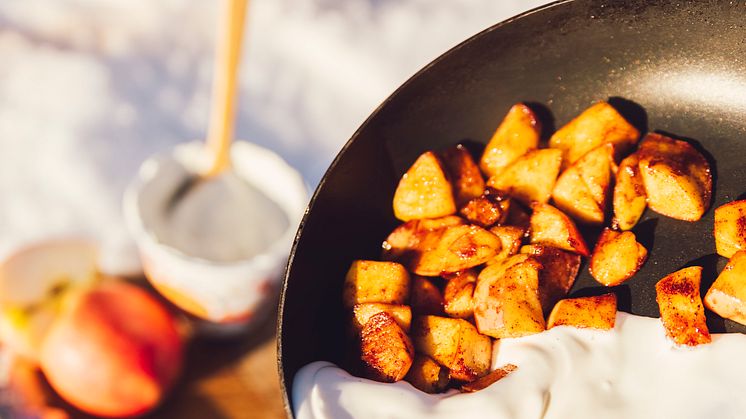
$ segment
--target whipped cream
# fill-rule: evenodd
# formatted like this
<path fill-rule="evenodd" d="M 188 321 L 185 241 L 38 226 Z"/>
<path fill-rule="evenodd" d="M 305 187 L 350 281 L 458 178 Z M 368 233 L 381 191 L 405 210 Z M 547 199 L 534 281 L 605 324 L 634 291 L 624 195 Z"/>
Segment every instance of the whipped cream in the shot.
<path fill-rule="evenodd" d="M 519 369 L 493 385 L 476 393 L 462 394 L 454 390 L 441 394 L 432 395 L 421 392 L 406 382 L 388 384 L 355 377 L 329 362 L 314 362 L 302 368 L 295 376 L 292 394 L 293 411 L 298 419 L 321 418 L 442 418 L 465 417 L 496 418 L 678 418 L 733 418 L 746 416 L 746 363 L 741 361 L 746 352 L 746 334 L 713 334 L 713 343 L 694 347 L 676 347 L 666 336 L 660 320 L 618 312 L 614 331 L 600 331 L 560 326 L 536 335 L 496 341 L 493 353 L 493 369 L 512 362 Z"/>

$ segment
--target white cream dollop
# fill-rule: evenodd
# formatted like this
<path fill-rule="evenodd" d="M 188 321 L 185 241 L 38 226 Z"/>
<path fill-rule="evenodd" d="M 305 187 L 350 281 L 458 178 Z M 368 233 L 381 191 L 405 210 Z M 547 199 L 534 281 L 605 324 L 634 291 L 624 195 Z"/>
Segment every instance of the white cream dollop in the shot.
<path fill-rule="evenodd" d="M 443 418 L 466 417 L 493 418 L 657 418 L 731 418 L 746 417 L 746 361 L 746 334 L 715 334 L 711 344 L 694 347 L 677 347 L 667 339 L 660 320 L 618 312 L 614 330 L 605 332 L 561 326 L 527 337 L 501 340 L 494 345 L 493 368 L 510 363 L 518 365 L 518 370 L 484 390 L 464 395 L 455 391 L 437 395 L 424 394 L 405 382 L 387 384 L 354 377 L 329 362 L 314 362 L 301 369 L 295 376 L 292 395 L 293 408 L 298 419 L 321 418 Z"/>

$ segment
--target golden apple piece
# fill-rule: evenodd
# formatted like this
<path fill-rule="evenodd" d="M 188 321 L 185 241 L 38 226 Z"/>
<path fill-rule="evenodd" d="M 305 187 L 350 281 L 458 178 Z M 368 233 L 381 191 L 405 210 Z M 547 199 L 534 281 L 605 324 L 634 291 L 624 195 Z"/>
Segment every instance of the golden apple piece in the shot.
<path fill-rule="evenodd" d="M 365 324 L 375 315 L 382 312 L 390 314 L 401 328 L 406 332 L 410 330 L 412 315 L 412 311 L 410 307 L 406 305 L 401 305 L 374 303 L 367 303 L 363 304 L 358 304 L 353 307 L 352 314 L 352 326 L 353 336 L 360 334 Z"/>
<path fill-rule="evenodd" d="M 412 328 L 412 339 L 418 352 L 431 357 L 440 364 L 450 369 L 450 375 L 452 379 L 464 382 L 469 382 L 487 374 L 491 366 L 492 354 L 492 342 L 490 338 L 479 333 L 475 327 L 466 320 L 435 316 L 423 316 L 415 318 Z"/>
<path fill-rule="evenodd" d="M 640 134 L 638 130 L 626 120 L 608 102 L 598 102 L 584 111 L 579 115 L 554 133 L 549 141 L 549 146 L 562 150 L 566 166 L 573 163 L 589 151 L 605 143 L 612 143 L 621 151 L 628 150 L 637 143 Z"/>
<path fill-rule="evenodd" d="M 662 322 L 669 338 L 677 345 L 683 345 L 694 346 L 711 342 L 711 337 L 707 325 L 699 289 L 700 287 L 702 267 L 694 266 L 682 269 L 666 276 L 656 284 L 656 298 L 659 308 Z"/>
<path fill-rule="evenodd" d="M 460 210 L 460 214 L 470 222 L 486 228 L 496 224 L 503 224 L 507 219 L 510 210 L 511 202 L 510 197 L 495 189 L 491 188 L 487 188 L 483 194 L 475 198 L 468 201 Z"/>
<path fill-rule="evenodd" d="M 383 262 L 364 260 L 356 260 L 351 265 L 346 275 L 343 291 L 343 303 L 346 308 L 353 308 L 356 304 L 375 303 L 402 305 L 408 303 L 410 291 L 410 277 L 407 271 L 401 264 L 393 262 Z"/>
<path fill-rule="evenodd" d="M 485 186 L 485 181 L 479 168 L 468 151 L 463 145 L 460 144 L 455 146 L 451 147 L 440 153 L 441 158 L 450 176 L 456 205 L 460 207 L 470 200 L 480 196 L 484 192 Z"/>
<path fill-rule="evenodd" d="M 412 277 L 410 296 L 410 305 L 414 314 L 428 314 L 439 315 L 443 313 L 444 300 L 443 295 L 438 287 L 429 279 L 416 275 Z"/>
<path fill-rule="evenodd" d="M 507 193 L 512 197 L 527 205 L 536 202 L 546 203 L 550 197 L 560 170 L 562 159 L 561 151 L 556 149 L 541 149 L 531 151 L 520 157 L 498 174 L 489 178 L 486 185 Z"/>
<path fill-rule="evenodd" d="M 589 266 L 590 274 L 601 284 L 607 286 L 616 286 L 626 281 L 636 274 L 647 259 L 647 249 L 637 241 L 634 233 L 630 231 L 619 232 L 606 228 L 600 236 L 592 254 Z"/>
<path fill-rule="evenodd" d="M 577 253 L 583 256 L 589 256 L 589 251 L 585 241 L 573 221 L 560 210 L 548 204 L 536 204 L 532 207 L 533 211 L 530 220 L 530 242 L 533 244 L 542 244 Z"/>
<path fill-rule="evenodd" d="M 705 296 L 704 301 L 705 306 L 722 317 L 732 320 L 741 324 L 746 325 L 746 250 L 739 250 L 730 259 L 728 263 L 712 285 Z"/>
<path fill-rule="evenodd" d="M 447 281 L 444 291 L 444 299 L 445 303 L 444 308 L 445 313 L 450 317 L 467 319 L 473 316 L 473 294 L 477 279 L 477 273 L 472 269 L 467 270 L 443 276 Z"/>
<path fill-rule="evenodd" d="M 433 152 L 429 151 L 422 154 L 402 177 L 395 192 L 393 200 L 393 208 L 395 217 L 403 221 L 426 218 L 436 218 L 456 213 L 456 208 L 452 186 L 440 159 Z"/>
<path fill-rule="evenodd" d="M 511 108 L 489 141 L 481 158 L 480 166 L 485 175 L 489 177 L 498 174 L 519 157 L 538 147 L 541 131 L 541 124 L 532 110 L 521 102 Z"/>
<path fill-rule="evenodd" d="M 721 256 L 729 258 L 733 256 L 738 250 L 746 250 L 746 200 L 740 200 L 725 204 L 717 208 L 714 213 L 714 233 L 717 252 Z"/>
<path fill-rule="evenodd" d="M 605 215 L 604 211 L 594 199 L 584 182 L 579 173 L 571 166 L 560 175 L 552 193 L 553 201 L 557 207 L 575 219 L 583 223 L 591 225 L 596 225 L 603 224 Z"/>
<path fill-rule="evenodd" d="M 90 288 L 99 281 L 97 248 L 93 243 L 83 240 L 70 239 L 41 242 L 22 249 L 12 254 L 0 264 L 0 340 L 17 354 L 34 363 L 38 361 L 40 347 L 52 324 L 59 315 L 63 304 L 80 290 Z"/>
<path fill-rule="evenodd" d="M 647 196 L 641 174 L 639 168 L 639 158 L 637 154 L 632 154 L 621 161 L 617 172 L 616 181 L 613 192 L 613 204 L 614 218 L 613 225 L 624 231 L 629 230 L 635 226 L 643 214 L 647 204 Z"/>
<path fill-rule="evenodd" d="M 433 394 L 442 392 L 447 386 L 449 382 L 449 370 L 436 362 L 430 357 L 420 354 L 416 354 L 414 361 L 405 378 L 405 380 L 412 384 L 416 388 L 427 393 Z"/>
<path fill-rule="evenodd" d="M 498 381 L 504 378 L 519 368 L 513 364 L 506 364 L 505 366 L 495 369 L 488 374 L 470 383 L 462 385 L 459 390 L 463 393 L 470 393 L 482 390 L 488 387 Z"/>
<path fill-rule="evenodd" d="M 521 227 L 511 226 L 495 226 L 489 230 L 500 239 L 502 247 L 500 252 L 491 259 L 487 261 L 488 265 L 498 262 L 510 256 L 517 254 L 520 248 L 526 229 Z"/>
<path fill-rule="evenodd" d="M 361 335 L 361 358 L 368 377 L 381 382 L 395 382 L 401 380 L 405 377 L 411 366 L 415 355 L 412 343 L 407 335 L 397 323 L 392 315 L 384 312 L 373 315 L 363 328 Z"/>
<path fill-rule="evenodd" d="M 543 267 L 539 273 L 539 285 L 538 289 L 539 297 L 544 314 L 548 314 L 559 300 L 566 297 L 573 285 L 578 274 L 581 262 L 581 257 L 577 254 L 549 246 L 534 244 L 521 247 L 521 253 L 530 255 L 536 259 Z"/>
<path fill-rule="evenodd" d="M 515 255 L 499 263 L 488 266 L 480 273 L 474 293 L 474 317 L 477 328 L 482 334 L 496 338 L 504 338 L 519 337 L 537 333 L 546 329 L 541 305 L 538 294 L 540 263 L 534 258 L 527 255 Z"/>
<path fill-rule="evenodd" d="M 616 295 L 612 293 L 608 293 L 600 296 L 596 296 L 566 299 L 559 301 L 554 307 L 547 321 L 547 330 L 557 326 L 569 326 L 577 328 L 587 328 L 603 330 L 609 330 L 614 328 L 617 309 L 617 300 Z"/>
<path fill-rule="evenodd" d="M 454 215 L 432 219 L 410 220 L 400 225 L 391 232 L 382 244 L 382 259 L 388 261 L 398 261 L 406 264 L 406 261 L 418 256 L 421 241 L 430 231 L 435 230 L 442 229 L 446 227 L 466 224 L 464 218 Z"/>
<path fill-rule="evenodd" d="M 612 144 L 606 143 L 591 150 L 566 169 L 558 178 L 553 191 L 553 199 L 558 208 L 579 221 L 589 224 L 603 224 L 610 187 L 612 170 L 614 159 L 614 150 Z"/>
<path fill-rule="evenodd" d="M 501 243 L 499 238 L 483 228 L 473 225 L 451 226 L 441 230 L 435 230 L 428 234 L 421 242 L 422 249 L 421 253 L 410 266 L 410 270 L 418 275 L 427 276 L 439 276 L 444 273 L 451 273 L 461 271 L 482 264 L 496 255 L 501 250 Z"/>
<path fill-rule="evenodd" d="M 639 168 L 647 196 L 647 204 L 650 209 L 660 214 L 676 219 L 687 221 L 698 221 L 710 206 L 712 183 L 711 170 L 708 161 L 692 145 L 684 141 L 674 139 L 655 133 L 647 135 L 640 145 L 638 152 L 639 158 Z"/>

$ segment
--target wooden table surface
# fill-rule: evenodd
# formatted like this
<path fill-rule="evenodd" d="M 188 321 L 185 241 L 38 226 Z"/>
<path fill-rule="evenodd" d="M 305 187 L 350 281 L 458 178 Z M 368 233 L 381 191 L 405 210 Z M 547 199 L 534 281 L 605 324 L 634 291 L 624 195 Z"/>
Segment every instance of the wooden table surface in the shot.
<path fill-rule="evenodd" d="M 276 316 L 274 312 L 252 335 L 230 340 L 210 340 L 196 339 L 190 343 L 184 375 L 168 399 L 156 411 L 145 417 L 171 419 L 227 419 L 286 418 L 282 402 L 277 367 L 276 344 Z M 42 405 L 51 406 L 51 412 L 67 414 L 45 416 L 51 418 L 87 419 L 91 417 L 71 408 L 56 396 L 36 371 L 23 372 L 26 388 L 31 388 L 29 400 L 31 405 Z M 20 412 L 16 417 L 25 419 L 31 417 Z"/>
<path fill-rule="evenodd" d="M 232 341 L 195 341 L 190 348 L 185 376 L 180 387 L 176 388 L 172 396 L 153 417 L 172 419 L 234 419 L 285 418 L 285 413 L 282 403 L 277 366 L 276 343 L 276 317 L 274 313 L 269 320 L 252 336 Z"/>

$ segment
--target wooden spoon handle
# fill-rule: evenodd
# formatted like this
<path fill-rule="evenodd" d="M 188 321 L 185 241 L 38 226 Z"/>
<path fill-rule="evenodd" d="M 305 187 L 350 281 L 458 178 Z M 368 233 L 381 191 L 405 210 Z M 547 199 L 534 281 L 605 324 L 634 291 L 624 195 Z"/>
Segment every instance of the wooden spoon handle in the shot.
<path fill-rule="evenodd" d="M 210 119 L 207 138 L 207 148 L 212 157 L 211 163 L 207 169 L 206 176 L 212 176 L 220 173 L 230 166 L 230 150 L 235 120 L 235 103 L 237 75 L 239 65 L 243 30 L 248 0 L 225 0 L 222 23 L 224 27 L 220 29 L 222 33 L 218 40 L 215 57 L 212 97 Z"/>

